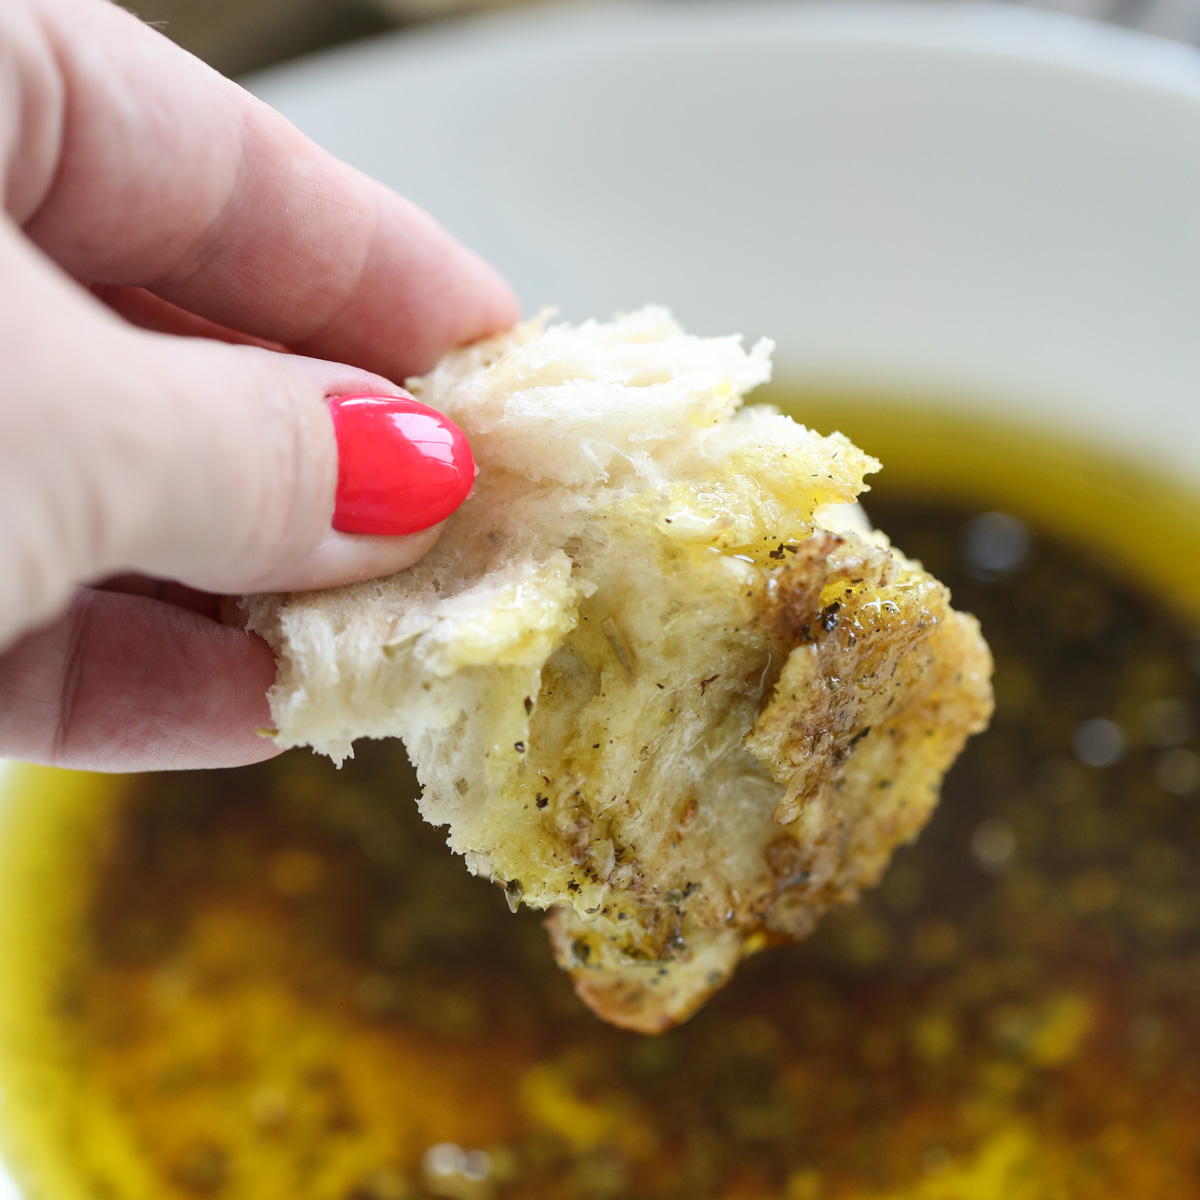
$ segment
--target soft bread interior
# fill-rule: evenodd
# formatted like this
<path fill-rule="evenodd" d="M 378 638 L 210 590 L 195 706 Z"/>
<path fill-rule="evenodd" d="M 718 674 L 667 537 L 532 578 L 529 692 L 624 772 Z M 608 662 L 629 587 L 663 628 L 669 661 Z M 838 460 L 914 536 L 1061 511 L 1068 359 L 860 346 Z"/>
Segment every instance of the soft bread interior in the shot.
<path fill-rule="evenodd" d="M 687 336 L 664 309 L 649 307 L 606 323 L 548 325 L 544 318 L 452 355 L 410 386 L 417 398 L 449 414 L 468 434 L 480 467 L 476 488 L 425 561 L 396 577 L 324 592 L 245 598 L 247 625 L 268 639 L 280 662 L 271 705 L 283 745 L 309 744 L 341 762 L 357 737 L 403 737 L 423 785 L 420 809 L 476 871 L 504 885 L 510 901 L 550 909 L 554 949 L 584 998 L 603 1016 L 634 1029 L 660 1030 L 689 1014 L 745 954 L 771 941 L 804 935 L 822 910 L 876 881 L 895 846 L 918 832 L 933 807 L 944 769 L 990 714 L 990 658 L 973 620 L 951 610 L 945 589 L 863 523 L 854 501 L 878 463 L 837 433 L 823 438 L 771 408 L 741 406 L 744 395 L 770 376 L 770 343 Z"/>

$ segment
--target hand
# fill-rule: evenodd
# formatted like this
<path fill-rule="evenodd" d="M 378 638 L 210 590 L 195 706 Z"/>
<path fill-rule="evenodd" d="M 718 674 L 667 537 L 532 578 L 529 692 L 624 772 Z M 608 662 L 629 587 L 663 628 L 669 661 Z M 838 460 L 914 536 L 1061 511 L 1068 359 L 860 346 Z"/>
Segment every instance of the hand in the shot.
<path fill-rule="evenodd" d="M 328 586 L 402 570 L 431 548 L 438 530 L 391 538 L 332 530 L 339 457 L 327 397 L 355 393 L 396 395 L 395 381 L 428 368 L 444 350 L 507 326 L 517 318 L 514 297 L 495 273 L 411 204 L 324 154 L 275 113 L 107 0 L 4 0 L 0 19 L 0 396 L 0 754 L 97 770 L 232 765 L 270 757 L 274 748 L 254 730 L 271 722 L 265 696 L 275 669 L 265 643 L 217 619 L 219 594 Z"/>

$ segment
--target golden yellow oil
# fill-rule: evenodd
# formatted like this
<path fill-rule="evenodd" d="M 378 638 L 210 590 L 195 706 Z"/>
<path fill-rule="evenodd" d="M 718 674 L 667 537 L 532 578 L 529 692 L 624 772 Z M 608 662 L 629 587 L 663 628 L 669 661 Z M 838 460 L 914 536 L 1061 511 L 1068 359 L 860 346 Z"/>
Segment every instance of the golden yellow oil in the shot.
<path fill-rule="evenodd" d="M 130 1195 L 154 1196 L 154 1185 L 110 1096 L 94 1088 L 83 1063 L 85 1051 L 74 1015 L 79 1011 L 77 989 L 88 966 L 87 912 L 97 871 L 122 793 L 120 778 L 9 763 L 0 774 L 0 1015 L 0 1160 L 17 1169 L 27 1200 L 96 1200 L 84 1162 L 95 1159 L 130 1183 Z"/>
<path fill-rule="evenodd" d="M 765 388 L 755 398 L 776 404 L 818 432 L 840 431 L 884 464 L 882 472 L 867 482 L 879 481 L 888 491 L 951 500 L 965 506 L 1002 509 L 1072 543 L 1087 548 L 1145 586 L 1187 617 L 1200 617 L 1200 490 L 1156 471 L 1152 464 L 1124 459 L 1118 454 L 1091 444 L 1086 429 L 1077 439 L 942 407 L 901 399 L 885 402 L 852 394 L 792 392 Z M 869 511 L 872 496 L 863 497 Z"/>
<path fill-rule="evenodd" d="M 112 836 L 133 790 L 152 803 L 152 784 L 17 766 L 0 778 L 0 1152 L 31 1200 L 415 1200 L 427 1197 L 618 1200 L 1072 1200 L 1119 1193 L 1123 1200 L 1173 1200 L 1200 1192 L 1184 1149 L 1200 1109 L 1169 1058 L 1194 1044 L 1187 1021 L 1162 1000 L 1116 996 L 1086 967 L 1035 980 L 965 1016 L 947 996 L 998 986 L 988 971 L 1029 972 L 1036 940 L 998 960 L 978 951 L 952 909 L 920 910 L 938 840 L 904 852 L 879 894 L 832 920 L 810 946 L 765 957 L 687 1027 L 651 1042 L 603 1028 L 579 1011 L 550 965 L 530 916 L 516 940 L 501 897 L 463 876 L 459 862 L 434 864 L 425 925 L 448 913 L 445 939 L 497 945 L 512 961 L 461 965 L 462 991 L 415 959 L 383 971 L 364 950 L 341 954 L 332 935 L 314 952 L 308 926 L 337 901 L 331 882 L 359 861 L 319 842 L 295 844 L 295 827 L 275 842 L 201 847 L 214 872 L 230 854 L 232 879 L 191 902 L 189 933 L 169 956 L 109 963 L 97 949 L 96 887 L 112 889 Z M 841 430 L 886 464 L 875 498 L 912 496 L 976 511 L 1002 509 L 1100 560 L 1186 624 L 1200 616 L 1200 503 L 1187 489 L 1068 441 L 908 404 L 780 393 L 785 408 L 816 430 Z M 1120 901 L 1127 867 L 1082 857 L 1056 877 L 1031 855 L 994 880 L 1010 925 L 1073 922 L 1086 932 Z M 1045 761 L 1059 773 L 1065 798 L 1043 803 L 1037 782 L 1018 781 L 988 822 L 1043 846 L 1055 821 L 1083 846 L 1104 824 L 1101 778 L 1053 753 Z M 338 795 L 353 811 L 376 775 L 335 774 L 328 764 L 291 756 L 255 774 L 213 775 L 209 786 L 265 802 L 267 779 L 282 797 Z M 1150 939 L 1175 937 L 1157 877 L 1185 882 L 1187 858 L 1160 830 L 1131 852 L 1128 874 L 1140 881 L 1135 917 Z M 429 1173 L 421 1156 L 439 1141 L 488 1154 L 489 1177 Z M 1193 754 L 1185 745 L 1145 745 L 1146 777 L 1130 784 L 1133 809 L 1165 804 L 1150 778 L 1164 755 Z M 1167 652 L 1125 669 L 1134 687 L 1181 689 Z M 226 1075 L 182 1084 L 175 1062 L 184 1052 L 226 1062 Z M 1008 663 L 1000 709 L 1029 701 L 1028 665 Z M 808 1111 L 807 1144 L 779 1114 Z M 975 768 L 1004 774 L 1003 741 Z M 418 1007 L 379 1007 L 388 984 Z M 440 835 L 413 832 L 428 853 Z M 166 903 L 173 885 L 169 872 L 157 884 Z"/>

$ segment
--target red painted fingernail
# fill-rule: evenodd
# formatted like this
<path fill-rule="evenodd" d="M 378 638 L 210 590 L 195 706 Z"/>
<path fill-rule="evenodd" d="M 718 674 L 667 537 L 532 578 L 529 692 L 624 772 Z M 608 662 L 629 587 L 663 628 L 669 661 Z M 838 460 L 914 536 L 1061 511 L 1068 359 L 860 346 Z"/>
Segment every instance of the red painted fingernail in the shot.
<path fill-rule="evenodd" d="M 338 479 L 333 528 L 341 532 L 390 535 L 415 533 L 437 524 L 456 510 L 471 491 L 476 471 L 471 451 L 463 432 L 443 414 L 407 396 L 347 395 L 329 400 L 338 447 Z"/>

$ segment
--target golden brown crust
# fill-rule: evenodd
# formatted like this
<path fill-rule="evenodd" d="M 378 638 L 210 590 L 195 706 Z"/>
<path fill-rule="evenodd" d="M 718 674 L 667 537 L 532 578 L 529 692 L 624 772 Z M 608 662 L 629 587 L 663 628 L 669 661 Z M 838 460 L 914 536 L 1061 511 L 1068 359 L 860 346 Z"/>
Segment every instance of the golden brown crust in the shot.
<path fill-rule="evenodd" d="M 643 1032 L 658 1032 L 685 1018 L 722 984 L 740 958 L 774 942 L 805 937 L 829 906 L 850 901 L 878 880 L 894 849 L 917 834 L 935 805 L 941 778 L 969 735 L 983 728 L 991 712 L 990 657 L 973 618 L 951 610 L 946 589 L 920 570 L 851 535 L 819 531 L 789 553 L 785 565 L 763 574 L 752 623 L 768 632 L 772 679 L 755 721 L 741 741 L 746 755 L 784 789 L 767 828 L 758 830 L 759 868 L 732 898 L 722 884 L 694 867 L 684 887 L 664 890 L 648 881 L 664 871 L 636 874 L 615 909 L 608 904 L 589 922 L 562 906 L 548 920 L 557 959 L 572 974 L 579 995 L 607 1021 Z M 689 863 L 686 821 L 681 821 L 675 853 Z"/>

